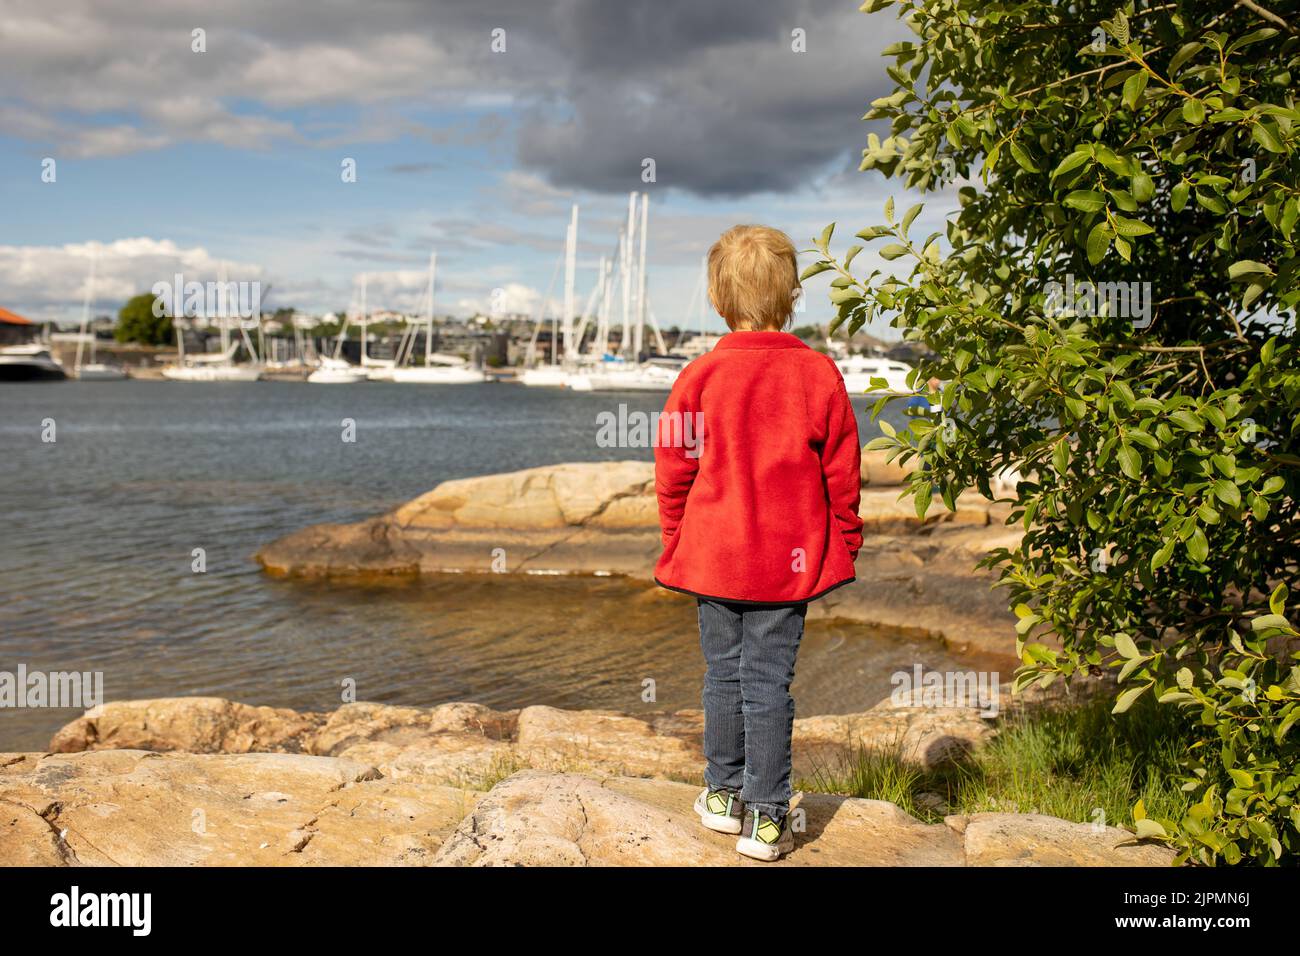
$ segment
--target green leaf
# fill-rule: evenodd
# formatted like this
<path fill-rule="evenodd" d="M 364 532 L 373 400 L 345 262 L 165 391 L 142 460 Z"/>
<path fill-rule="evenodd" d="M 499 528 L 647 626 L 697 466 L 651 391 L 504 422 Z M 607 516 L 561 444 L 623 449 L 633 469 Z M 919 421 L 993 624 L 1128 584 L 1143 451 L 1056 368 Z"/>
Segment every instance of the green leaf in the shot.
<path fill-rule="evenodd" d="M 1267 150 L 1274 153 L 1286 153 L 1286 148 L 1282 141 L 1276 125 L 1262 120 L 1254 124 L 1251 130 L 1252 138 Z"/>
<path fill-rule="evenodd" d="M 1173 554 L 1177 539 L 1172 537 L 1167 539 L 1160 549 L 1153 555 L 1151 563 L 1151 570 L 1154 571 L 1167 564 Z"/>
<path fill-rule="evenodd" d="M 823 272 L 833 269 L 832 263 L 824 261 L 814 263 L 803 270 L 800 276 L 800 282 L 804 281 Z"/>
<path fill-rule="evenodd" d="M 1290 626 L 1288 620 L 1284 616 L 1277 614 L 1269 614 L 1254 618 L 1251 622 L 1252 630 L 1256 631 L 1270 629 L 1286 629 Z"/>
<path fill-rule="evenodd" d="M 1204 564 L 1209 552 L 1208 541 L 1203 531 L 1198 526 L 1185 543 L 1185 546 L 1188 554 L 1197 565 Z"/>
<path fill-rule="evenodd" d="M 1147 85 L 1150 76 L 1144 69 L 1139 69 L 1125 80 L 1122 95 L 1122 101 L 1131 110 L 1135 109 L 1140 98 Z"/>
<path fill-rule="evenodd" d="M 1085 163 L 1091 161 L 1091 151 L 1085 148 L 1075 151 L 1065 158 L 1055 169 L 1050 177 L 1054 179 L 1068 172 L 1081 166 Z"/>
<path fill-rule="evenodd" d="M 1161 824 L 1149 818 L 1147 819 L 1135 820 L 1135 834 L 1138 839 L 1168 839 L 1168 834 Z"/>
<path fill-rule="evenodd" d="M 1067 471 L 1070 459 L 1070 450 L 1068 442 L 1063 439 L 1058 441 L 1053 450 L 1052 455 L 1053 466 L 1058 475 L 1064 476 Z"/>
<path fill-rule="evenodd" d="M 876 253 L 883 259 L 890 261 L 895 260 L 909 253 L 908 248 L 902 244 L 892 243 L 884 246 Z"/>
<path fill-rule="evenodd" d="M 1214 494 L 1219 500 L 1235 509 L 1241 506 L 1240 492 L 1235 483 L 1226 479 L 1220 479 L 1213 482 L 1211 486 Z"/>
<path fill-rule="evenodd" d="M 1034 163 L 1030 155 L 1020 143 L 1013 139 L 1009 143 L 1009 147 L 1012 157 L 1020 167 L 1028 172 L 1035 173 L 1040 171 L 1038 167 Z"/>
<path fill-rule="evenodd" d="M 1193 125 L 1199 125 L 1204 121 L 1205 115 L 1205 108 L 1203 103 L 1199 100 L 1191 97 L 1184 99 L 1182 109 L 1182 117 L 1189 123 Z"/>
<path fill-rule="evenodd" d="M 1112 714 L 1118 714 L 1126 712 L 1139 697 L 1149 689 L 1152 685 L 1148 683 L 1128 689 L 1119 695 L 1116 702 L 1111 711 Z"/>
<path fill-rule="evenodd" d="M 1190 194 L 1190 184 L 1185 181 L 1181 181 L 1172 188 L 1171 193 L 1171 207 L 1174 212 L 1181 212 L 1186 204 Z"/>
<path fill-rule="evenodd" d="M 906 238 L 910 226 L 917 216 L 922 210 L 924 206 L 923 202 L 912 206 L 903 217 L 900 228 L 900 233 Z"/>
<path fill-rule="evenodd" d="M 1235 262 L 1230 265 L 1228 269 L 1228 274 L 1230 278 L 1235 279 L 1244 275 L 1260 273 L 1272 274 L 1272 270 L 1266 265 L 1257 261 L 1243 259 Z"/>
<path fill-rule="evenodd" d="M 1140 203 L 1146 203 L 1153 198 L 1155 191 L 1154 181 L 1150 175 L 1144 172 L 1139 172 L 1133 176 L 1130 182 L 1131 191 L 1135 199 Z"/>
<path fill-rule="evenodd" d="M 1118 216 L 1115 217 L 1116 225 L 1116 231 L 1123 236 L 1136 236 L 1149 234 L 1155 231 L 1152 227 L 1138 220 Z"/>
<path fill-rule="evenodd" d="M 1140 479 L 1142 474 L 1141 470 L 1142 462 L 1140 454 L 1129 445 L 1122 445 L 1117 453 L 1117 459 L 1123 473 L 1128 477 L 1136 481 Z"/>
<path fill-rule="evenodd" d="M 1109 223 L 1103 221 L 1096 224 L 1089 233 L 1086 243 L 1087 256 L 1090 263 L 1094 265 L 1098 264 L 1104 257 L 1114 236 Z"/>
<path fill-rule="evenodd" d="M 1102 193 L 1090 190 L 1075 190 L 1066 195 L 1063 201 L 1066 206 L 1090 213 L 1097 212 L 1106 207 L 1106 198 Z"/>

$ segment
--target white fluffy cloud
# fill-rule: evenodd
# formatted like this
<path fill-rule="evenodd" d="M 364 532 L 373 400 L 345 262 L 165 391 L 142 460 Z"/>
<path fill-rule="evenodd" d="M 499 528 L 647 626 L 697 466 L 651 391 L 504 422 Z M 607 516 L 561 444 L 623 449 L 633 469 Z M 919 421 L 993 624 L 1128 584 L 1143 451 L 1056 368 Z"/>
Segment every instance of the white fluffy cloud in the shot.
<path fill-rule="evenodd" d="M 89 283 L 91 263 L 94 258 L 96 275 L 92 291 L 92 309 L 96 314 L 115 313 L 127 298 L 150 290 L 156 282 L 171 282 L 177 272 L 187 281 L 216 281 L 223 264 L 204 247 L 180 247 L 171 241 L 141 237 L 102 242 L 71 243 L 58 246 L 24 246 L 0 245 L 0 276 L 4 276 L 3 287 L 9 303 L 24 303 L 22 311 L 31 319 L 67 322 L 79 320 L 81 305 Z M 229 280 L 267 281 L 261 266 L 227 260 L 225 267 Z"/>

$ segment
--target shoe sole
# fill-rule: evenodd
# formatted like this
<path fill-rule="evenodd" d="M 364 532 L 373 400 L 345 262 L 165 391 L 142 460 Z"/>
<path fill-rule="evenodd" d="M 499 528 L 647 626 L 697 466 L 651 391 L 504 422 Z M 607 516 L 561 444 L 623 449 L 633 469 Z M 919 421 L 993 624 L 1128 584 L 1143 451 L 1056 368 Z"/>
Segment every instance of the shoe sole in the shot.
<path fill-rule="evenodd" d="M 730 835 L 740 834 L 742 827 L 742 821 L 734 817 L 723 817 L 713 813 L 702 807 L 698 800 L 693 807 L 699 816 L 701 824 L 706 828 L 712 831 Z"/>
<path fill-rule="evenodd" d="M 751 837 L 741 837 L 737 842 L 736 851 L 746 857 L 764 862 L 773 862 L 777 860 L 783 855 L 793 849 L 793 841 L 779 842 L 775 845 L 767 844 Z"/>

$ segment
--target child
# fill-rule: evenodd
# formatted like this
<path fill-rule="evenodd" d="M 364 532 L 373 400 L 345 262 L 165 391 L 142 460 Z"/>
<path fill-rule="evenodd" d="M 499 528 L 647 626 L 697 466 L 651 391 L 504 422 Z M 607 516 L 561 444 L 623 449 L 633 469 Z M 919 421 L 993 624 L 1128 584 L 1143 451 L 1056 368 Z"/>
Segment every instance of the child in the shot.
<path fill-rule="evenodd" d="M 704 826 L 715 831 L 740 834 L 737 852 L 762 860 L 775 860 L 794 846 L 788 820 L 794 704 L 789 692 L 808 602 L 854 579 L 854 563 L 862 542 L 859 510 L 861 453 L 855 416 L 840 372 L 832 360 L 785 331 L 800 289 L 795 249 L 786 234 L 762 226 L 737 226 L 724 233 L 708 253 L 709 298 L 732 331 L 680 373 L 660 420 L 656 452 L 656 485 L 664 550 L 655 570 L 659 585 L 695 596 L 707 672 L 704 684 L 706 787 L 694 804 Z M 680 442 L 683 420 L 695 423 L 694 442 Z"/>

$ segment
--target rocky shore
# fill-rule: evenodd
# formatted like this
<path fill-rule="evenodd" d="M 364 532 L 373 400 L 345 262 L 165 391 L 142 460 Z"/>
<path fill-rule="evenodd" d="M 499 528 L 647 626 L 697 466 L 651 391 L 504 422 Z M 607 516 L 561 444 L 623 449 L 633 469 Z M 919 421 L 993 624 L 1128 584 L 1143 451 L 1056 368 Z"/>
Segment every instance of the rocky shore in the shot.
<path fill-rule="evenodd" d="M 307 577 L 413 576 L 443 572 L 617 574 L 650 582 L 660 549 L 652 463 L 628 461 L 566 464 L 446 482 L 393 511 L 355 523 L 314 525 L 266 545 L 255 557 L 269 574 Z M 1014 545 L 1020 534 L 1004 525 L 1007 509 L 972 494 L 959 499 L 954 513 L 937 503 L 926 520 L 917 519 L 911 499 L 898 500 L 905 471 L 885 462 L 877 452 L 864 456 L 862 515 L 866 539 L 857 564 L 858 580 L 810 606 L 810 615 L 922 629 L 943 638 L 955 649 L 1010 654 L 1014 644 L 1014 623 L 1001 592 L 990 589 L 994 577 L 973 567 L 993 547 Z"/>
<path fill-rule="evenodd" d="M 356 702 L 329 713 L 301 713 L 207 697 L 114 702 L 60 729 L 46 753 L 0 754 L 0 865 L 446 865 L 741 865 L 733 840 L 700 827 L 690 807 L 699 785 L 702 715 L 695 710 L 638 717 L 608 712 L 532 707 L 503 712 L 464 702 L 417 709 Z M 1135 844 L 1128 831 L 1031 814 L 985 813 L 949 816 L 936 825 L 920 822 L 889 802 L 807 793 L 795 850 L 781 865 L 1165 865 L 1173 855 L 1160 847 Z M 796 777 L 865 749 L 891 747 L 908 760 L 933 766 L 985 745 L 995 728 L 971 709 L 879 706 L 865 713 L 801 719 L 794 726 Z"/>

